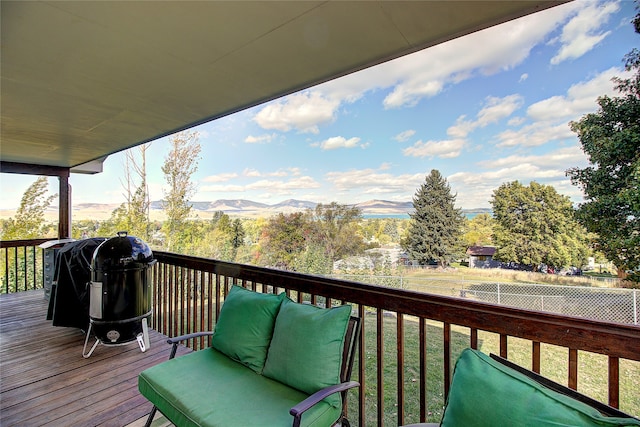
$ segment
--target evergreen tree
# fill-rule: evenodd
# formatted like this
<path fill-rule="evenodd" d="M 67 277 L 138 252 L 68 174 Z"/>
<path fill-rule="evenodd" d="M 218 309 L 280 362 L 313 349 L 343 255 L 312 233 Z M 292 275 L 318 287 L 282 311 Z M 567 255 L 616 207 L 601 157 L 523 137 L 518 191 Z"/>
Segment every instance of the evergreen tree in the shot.
<path fill-rule="evenodd" d="M 456 195 L 451 194 L 451 189 L 446 179 L 436 170 L 432 170 L 416 193 L 413 199 L 414 212 L 410 214 L 410 224 L 407 236 L 401 244 L 411 259 L 417 261 L 422 265 L 435 261 L 441 266 L 446 266 L 451 262 L 460 250 L 460 240 L 463 217 L 460 209 L 455 207 Z"/>
<path fill-rule="evenodd" d="M 232 247 L 236 250 L 244 244 L 245 232 L 242 223 L 241 219 L 236 218 L 232 223 L 231 228 L 232 226 Z"/>

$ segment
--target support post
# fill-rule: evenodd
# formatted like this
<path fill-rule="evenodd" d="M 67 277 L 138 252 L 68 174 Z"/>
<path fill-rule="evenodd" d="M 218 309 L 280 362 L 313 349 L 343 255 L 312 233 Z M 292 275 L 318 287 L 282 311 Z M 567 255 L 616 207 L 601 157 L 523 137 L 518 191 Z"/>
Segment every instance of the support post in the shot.
<path fill-rule="evenodd" d="M 60 173 L 58 177 L 59 179 L 59 214 L 58 239 L 71 238 L 71 188 L 69 182 L 69 170 L 66 170 L 66 173 Z"/>

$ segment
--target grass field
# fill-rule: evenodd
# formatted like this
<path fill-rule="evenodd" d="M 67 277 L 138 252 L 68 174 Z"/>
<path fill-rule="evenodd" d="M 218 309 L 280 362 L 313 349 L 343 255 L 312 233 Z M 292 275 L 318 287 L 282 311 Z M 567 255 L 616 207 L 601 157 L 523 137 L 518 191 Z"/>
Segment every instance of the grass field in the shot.
<path fill-rule="evenodd" d="M 427 322 L 427 360 L 426 364 L 428 421 L 436 422 L 441 419 L 444 405 L 443 388 L 443 337 L 442 325 L 437 322 Z M 412 318 L 405 318 L 404 324 L 405 346 L 404 376 L 405 382 L 405 424 L 418 422 L 420 413 L 419 390 L 419 358 L 418 321 Z M 396 317 L 384 317 L 384 390 L 384 425 L 398 425 L 399 403 L 397 397 Z M 578 391 L 603 402 L 607 402 L 607 357 L 585 352 L 579 352 L 579 366 Z M 367 315 L 365 321 L 365 369 L 367 426 L 377 425 L 376 324 L 376 315 Z M 620 409 L 636 417 L 640 417 L 640 362 L 620 360 Z M 568 349 L 542 344 L 541 375 L 567 386 Z M 508 358 L 521 366 L 531 369 L 531 342 L 510 337 Z M 462 350 L 469 346 L 469 329 L 453 326 L 451 336 L 452 360 L 456 359 Z M 499 337 L 495 333 L 479 332 L 479 349 L 486 353 L 499 353 Z M 351 424 L 357 425 L 357 397 L 352 393 L 349 402 Z"/>
<path fill-rule="evenodd" d="M 593 275 L 575 276 L 557 275 L 505 269 L 486 269 L 462 267 L 458 266 L 457 267 L 444 270 L 436 269 L 407 269 L 403 272 L 403 276 L 416 279 L 425 278 L 435 278 L 459 280 L 493 281 L 523 283 L 537 283 L 570 286 L 587 286 L 608 287 L 612 286 L 612 282 L 601 280 L 596 280 Z M 601 274 L 596 276 L 598 277 L 615 281 L 616 277 L 612 275 Z"/>

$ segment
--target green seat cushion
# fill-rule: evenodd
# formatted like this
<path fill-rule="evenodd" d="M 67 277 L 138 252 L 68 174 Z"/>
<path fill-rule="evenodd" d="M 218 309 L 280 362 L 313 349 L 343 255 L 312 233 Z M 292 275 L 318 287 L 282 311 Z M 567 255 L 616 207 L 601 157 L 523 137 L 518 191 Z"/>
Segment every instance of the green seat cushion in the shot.
<path fill-rule="evenodd" d="M 283 302 L 277 317 L 272 340 L 263 372 L 264 375 L 309 394 L 313 393 L 323 388 L 340 383 L 340 371 L 342 363 L 342 352 L 344 339 L 351 313 L 351 306 L 347 305 L 326 309 L 306 304 L 296 303 L 287 298 Z M 336 407 L 340 406 L 340 394 L 334 394 L 324 400 Z"/>
<path fill-rule="evenodd" d="M 230 290 L 221 309 L 212 340 L 212 346 L 232 359 L 241 363 L 258 373 L 262 372 L 266 358 L 269 345 L 272 337 L 276 317 L 285 294 L 276 295 L 259 293 L 234 285 Z"/>
<path fill-rule="evenodd" d="M 145 370 L 138 376 L 138 386 L 141 394 L 154 404 L 172 423 L 179 427 L 199 426 L 222 427 L 257 426 L 286 426 L 292 424 L 293 418 L 289 413 L 290 409 L 309 395 L 258 374 L 241 364 L 232 360 L 215 349 L 209 348 L 175 358 Z M 340 417 L 341 411 L 323 401 L 303 414 L 302 426 L 329 426 Z"/>
<path fill-rule="evenodd" d="M 509 426 L 513 427 L 546 426 L 640 426 L 640 421 L 629 418 L 606 417 L 590 406 L 548 388 L 523 374 L 503 365 L 481 352 L 465 348 L 456 363 L 450 390 L 441 425 L 445 427 L 454 426 Z"/>

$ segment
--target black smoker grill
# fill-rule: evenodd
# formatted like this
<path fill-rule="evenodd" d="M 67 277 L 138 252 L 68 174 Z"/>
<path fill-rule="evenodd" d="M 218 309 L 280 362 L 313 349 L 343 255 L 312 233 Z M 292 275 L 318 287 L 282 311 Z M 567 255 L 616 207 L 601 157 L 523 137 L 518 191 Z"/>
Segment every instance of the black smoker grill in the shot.
<path fill-rule="evenodd" d="M 138 238 L 130 236 L 125 232 L 119 232 L 117 236 L 106 240 L 95 249 L 91 265 L 91 276 L 89 302 L 89 325 L 82 354 L 87 359 L 99 343 L 106 345 L 122 345 L 136 340 L 144 353 L 149 346 L 147 322 L 151 314 L 151 298 L 149 274 L 149 267 L 156 262 L 148 245 Z M 85 353 L 91 331 L 96 335 L 96 340 L 89 352 Z"/>

